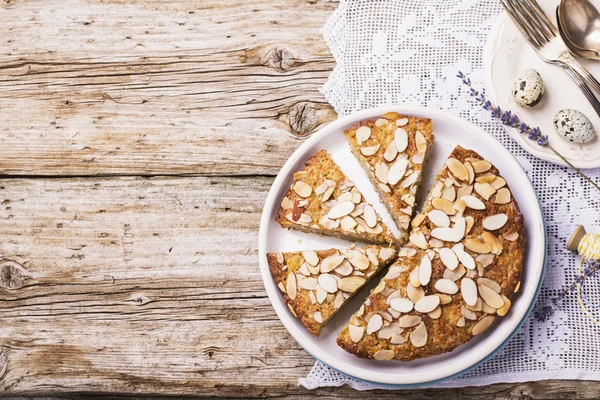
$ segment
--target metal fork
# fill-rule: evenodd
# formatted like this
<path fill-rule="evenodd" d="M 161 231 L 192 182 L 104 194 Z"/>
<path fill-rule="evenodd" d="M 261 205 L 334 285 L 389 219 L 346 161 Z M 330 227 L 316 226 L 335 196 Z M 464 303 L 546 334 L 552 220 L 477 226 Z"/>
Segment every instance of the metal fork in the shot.
<path fill-rule="evenodd" d="M 575 82 L 582 91 L 600 117 L 600 102 L 583 79 L 587 80 L 600 94 L 600 84 L 573 56 L 558 33 L 557 29 L 544 13 L 535 0 L 500 0 L 504 8 L 512 20 L 522 33 L 528 42 L 545 62 L 561 66 Z"/>

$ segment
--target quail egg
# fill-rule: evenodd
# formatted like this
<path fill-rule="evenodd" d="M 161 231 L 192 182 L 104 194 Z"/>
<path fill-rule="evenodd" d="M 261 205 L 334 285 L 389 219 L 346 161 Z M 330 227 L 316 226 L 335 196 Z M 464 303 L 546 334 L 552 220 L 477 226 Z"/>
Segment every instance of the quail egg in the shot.
<path fill-rule="evenodd" d="M 513 85 L 512 95 L 515 102 L 522 107 L 532 107 L 538 104 L 541 100 L 545 92 L 543 80 L 538 72 L 533 69 L 528 69 L 521 72 L 517 77 Z"/>
<path fill-rule="evenodd" d="M 596 135 L 594 127 L 589 119 L 582 112 L 572 109 L 563 109 L 556 114 L 553 121 L 554 128 L 557 134 L 569 142 L 580 144 L 586 143 L 594 139 Z"/>

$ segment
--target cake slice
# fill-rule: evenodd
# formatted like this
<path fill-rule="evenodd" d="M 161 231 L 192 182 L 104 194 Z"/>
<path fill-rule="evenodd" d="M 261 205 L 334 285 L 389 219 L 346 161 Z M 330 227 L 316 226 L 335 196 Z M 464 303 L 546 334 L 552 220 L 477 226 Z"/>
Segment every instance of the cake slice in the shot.
<path fill-rule="evenodd" d="M 294 174 L 294 181 L 282 201 L 276 217 L 277 222 L 283 227 L 294 229 L 306 232 L 338 237 L 344 239 L 386 245 L 396 244 L 401 246 L 406 240 L 405 236 L 401 240 L 397 239 L 383 222 L 373 206 L 367 202 L 351 180 L 346 177 L 325 150 L 321 150 L 307 161 L 304 169 Z"/>
<path fill-rule="evenodd" d="M 473 151 L 456 146 L 441 170 L 420 214 L 415 217 L 409 243 L 399 251 L 398 259 L 337 338 L 338 346 L 361 358 L 384 360 L 394 359 L 408 361 L 448 352 L 486 330 L 496 318 L 504 316 L 511 306 L 511 297 L 518 291 L 523 266 L 524 238 L 523 217 L 509 187 L 494 166 Z"/>
<path fill-rule="evenodd" d="M 415 197 L 421 181 L 422 165 L 434 140 L 432 132 L 432 123 L 429 119 L 400 115 L 395 112 L 388 112 L 375 121 L 369 120 L 359 122 L 344 131 L 353 153 L 367 173 L 403 236 L 408 231 L 415 204 Z"/>
<path fill-rule="evenodd" d="M 392 248 L 373 246 L 362 248 L 337 249 L 284 253 L 271 253 L 267 255 L 270 271 L 284 297 L 285 302 L 293 315 L 298 318 L 311 334 L 318 336 L 322 329 L 341 307 L 380 270 L 390 264 L 396 258 L 396 250 Z"/>

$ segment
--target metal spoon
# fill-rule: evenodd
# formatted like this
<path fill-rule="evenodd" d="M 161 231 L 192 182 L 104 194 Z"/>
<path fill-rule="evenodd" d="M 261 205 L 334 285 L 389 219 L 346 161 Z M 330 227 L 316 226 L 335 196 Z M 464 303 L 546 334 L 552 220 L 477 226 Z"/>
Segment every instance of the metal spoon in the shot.
<path fill-rule="evenodd" d="M 600 60 L 600 13 L 594 4 L 589 0 L 561 0 L 556 12 L 558 28 L 563 39 L 572 52 L 580 57 L 590 59 Z"/>

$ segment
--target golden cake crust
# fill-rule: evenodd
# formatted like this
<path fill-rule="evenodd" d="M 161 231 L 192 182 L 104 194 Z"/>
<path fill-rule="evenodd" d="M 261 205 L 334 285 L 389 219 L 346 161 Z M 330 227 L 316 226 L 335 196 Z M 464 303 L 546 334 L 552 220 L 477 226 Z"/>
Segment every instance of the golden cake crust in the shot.
<path fill-rule="evenodd" d="M 434 141 L 432 123 L 430 119 L 401 115 L 395 112 L 388 112 L 378 119 L 361 121 L 344 131 L 353 153 L 371 180 L 399 229 L 402 237 L 406 237 L 415 204 L 415 196 L 420 185 L 423 164 Z M 399 168 L 403 171 L 401 176 L 391 173 Z M 408 161 L 406 166 L 404 159 Z"/>
<path fill-rule="evenodd" d="M 267 257 L 271 273 L 277 285 L 284 296 L 284 300 L 293 315 L 297 317 L 312 334 L 319 336 L 322 329 L 338 310 L 376 274 L 396 258 L 396 249 L 372 245 L 359 249 L 352 248 L 346 249 L 332 249 L 313 251 L 281 253 L 268 253 Z M 335 282 L 335 292 L 325 283 L 332 284 L 331 280 L 321 280 L 321 275 L 331 275 Z"/>
<path fill-rule="evenodd" d="M 398 260 L 390 268 L 387 274 L 337 338 L 338 346 L 362 358 L 409 360 L 445 353 L 468 341 L 476 334 L 483 332 L 497 318 L 506 314 L 510 306 L 510 299 L 519 287 L 523 265 L 524 235 L 523 217 L 513 196 L 497 169 L 472 150 L 456 147 L 450 156 L 462 164 L 469 163 L 474 173 L 466 182 L 456 178 L 446 167 L 438 173 L 434 187 L 427 199 L 422 212 L 415 217 L 409 244 L 400 251 Z M 463 244 L 462 251 L 470 255 L 471 262 L 466 256 L 453 271 L 442 262 L 440 248 L 454 248 L 456 242 L 437 239 L 431 234 L 438 226 L 431 221 L 429 215 L 436 207 L 445 207 L 447 203 L 433 199 L 452 198 L 452 191 L 444 185 L 456 180 L 462 186 L 461 190 L 452 183 L 454 194 L 455 221 L 461 217 L 460 210 L 464 219 L 472 218 L 472 223 L 466 222 L 466 236 L 459 242 Z M 408 312 L 400 312 L 390 306 L 407 300 L 390 300 L 395 297 L 406 298 L 416 307 L 421 299 L 428 298 L 419 304 L 437 304 L 429 295 L 440 298 L 439 306 L 431 312 L 419 312 L 413 308 Z M 432 258 L 430 280 L 424 285 L 419 284 L 424 258 Z M 378 313 L 389 325 L 373 332 L 367 333 L 370 319 Z M 471 292 L 466 282 L 464 290 L 462 281 L 468 278 L 475 284 L 477 303 L 468 306 L 464 296 Z M 459 198 L 477 207 L 479 203 L 461 196 L 473 196 L 486 206 L 483 210 L 464 207 Z M 465 171 L 450 161 L 459 176 Z M 447 280 L 454 281 L 459 290 L 452 295 L 453 286 Z M 495 215 L 506 215 L 506 222 L 503 218 L 485 219 Z M 445 235 L 449 231 L 435 231 L 436 236 Z M 378 327 L 376 323 L 372 323 L 371 330 Z M 475 266 L 472 270 L 463 265 Z M 417 288 L 411 284 L 416 279 Z M 452 259 L 445 254 L 445 260 Z"/>
<path fill-rule="evenodd" d="M 327 151 L 322 150 L 306 161 L 305 168 L 294 174 L 294 181 L 282 201 L 275 220 L 283 227 L 299 230 L 306 232 L 338 237 L 344 239 L 386 245 L 401 245 L 406 241 L 397 239 L 383 222 L 372 206 L 367 202 L 351 180 L 347 178 L 331 158 Z M 350 206 L 351 210 L 348 214 L 349 208 L 339 213 L 344 215 L 339 218 L 329 218 L 340 203 Z"/>

